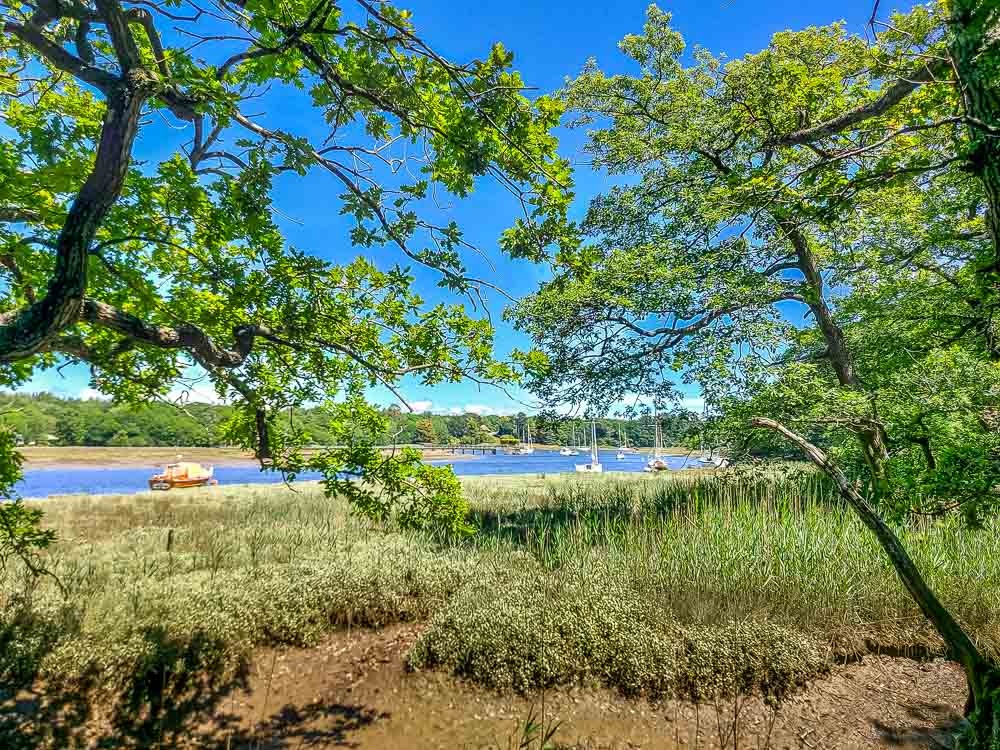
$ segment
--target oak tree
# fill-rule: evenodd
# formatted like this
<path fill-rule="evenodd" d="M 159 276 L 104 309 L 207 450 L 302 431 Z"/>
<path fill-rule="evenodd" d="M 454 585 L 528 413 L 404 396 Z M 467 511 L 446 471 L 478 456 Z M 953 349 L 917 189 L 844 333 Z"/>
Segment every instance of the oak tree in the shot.
<path fill-rule="evenodd" d="M 627 36 L 619 46 L 637 68 L 634 74 L 606 75 L 593 60 L 563 93 L 577 125 L 589 127 L 588 150 L 596 166 L 623 180 L 591 203 L 585 221 L 587 270 L 567 269 L 513 309 L 512 316 L 548 357 L 534 388 L 553 402 L 585 402 L 595 409 L 638 396 L 664 400 L 678 375 L 701 386 L 731 447 L 740 446 L 755 425 L 793 446 L 835 480 L 842 496 L 876 535 L 911 594 L 964 668 L 970 685 L 968 746 L 993 747 L 1000 739 L 1000 675 L 928 587 L 883 516 L 960 513 L 973 525 L 1000 505 L 1000 292 L 1000 150 L 1000 9 L 992 1 L 954 0 L 896 15 L 864 37 L 847 33 L 843 24 L 778 33 L 762 51 L 729 61 L 697 47 L 689 56 L 668 15 L 652 5 L 643 34 Z"/>
<path fill-rule="evenodd" d="M 38 370 L 77 360 L 90 366 L 93 386 L 124 403 L 161 398 L 194 367 L 204 370 L 218 394 L 238 407 L 228 426 L 229 440 L 253 449 L 264 467 L 293 474 L 306 469 L 322 470 L 331 491 L 345 492 L 368 514 L 415 524 L 436 521 L 459 529 L 465 512 L 450 472 L 422 465 L 412 450 L 385 457 L 371 443 L 386 430 L 385 416 L 365 402 L 367 388 L 380 384 L 391 390 L 406 376 L 428 383 L 459 379 L 508 380 L 513 366 L 492 358 L 492 327 L 482 307 L 494 284 L 469 274 L 466 257 L 477 250 L 441 206 L 468 197 L 482 180 L 493 180 L 512 194 L 512 224 L 499 241 L 505 253 L 538 261 L 553 253 L 571 260 L 576 242 L 566 218 L 571 178 L 550 131 L 559 121 L 562 103 L 544 96 L 529 99 L 508 51 L 499 43 L 471 62 L 452 62 L 419 36 L 408 13 L 384 2 L 325 0 L 13 0 L 2 3 L 0 51 L 0 267 L 0 386 L 18 386 Z M 350 262 L 329 262 L 330 248 L 294 247 L 287 239 L 279 192 L 292 181 L 319 174 L 327 181 L 330 244 L 357 248 Z M 304 454 L 309 436 L 286 416 L 297 406 L 328 403 L 334 448 Z M 437 305 L 425 302 L 415 281 L 420 266 L 454 299 Z"/>

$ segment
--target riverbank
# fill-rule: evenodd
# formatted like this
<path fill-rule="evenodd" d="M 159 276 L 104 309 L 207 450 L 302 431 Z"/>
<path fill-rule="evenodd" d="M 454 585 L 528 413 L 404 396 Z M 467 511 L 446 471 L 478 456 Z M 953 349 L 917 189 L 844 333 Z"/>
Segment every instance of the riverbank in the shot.
<path fill-rule="evenodd" d="M 20 449 L 25 459 L 24 469 L 97 468 L 138 468 L 157 467 L 176 460 L 179 454 L 186 460 L 214 466 L 245 467 L 257 466 L 257 462 L 251 453 L 235 448 L 180 447 L 108 447 L 62 446 L 55 447 L 29 446 Z M 421 452 L 425 461 L 442 460 L 465 460 L 479 457 L 468 454 L 455 454 L 439 449 L 428 449 Z"/>
<path fill-rule="evenodd" d="M 25 470 L 23 480 L 14 487 L 21 497 L 40 499 L 65 495 L 111 495 L 144 492 L 154 467 L 175 459 L 176 454 L 162 457 L 159 464 L 155 460 L 156 454 L 149 450 L 141 454 L 127 450 L 124 457 L 109 456 L 106 460 L 98 453 L 95 463 L 80 465 L 53 463 L 41 467 L 29 465 Z M 457 475 L 492 475 L 496 486 L 500 486 L 499 476 L 514 477 L 524 475 L 543 478 L 576 473 L 576 464 L 585 459 L 574 456 L 562 456 L 555 452 L 538 451 L 526 456 L 499 454 L 476 455 L 426 451 L 425 461 L 438 465 L 450 464 Z M 201 463 L 214 466 L 214 477 L 222 488 L 251 484 L 272 484 L 284 482 L 284 477 L 279 472 L 261 471 L 259 466 L 238 453 L 227 455 L 201 453 Z M 600 457 L 606 471 L 631 475 L 643 472 L 646 467 L 646 457 L 639 454 L 629 454 L 618 461 L 614 453 L 605 453 Z M 684 457 L 669 456 L 664 459 L 674 472 L 689 469 L 706 470 L 701 464 L 688 465 Z M 296 475 L 296 484 L 322 478 L 317 472 L 303 472 Z M 112 461 L 123 458 L 139 463 L 115 465 Z M 519 485 L 522 480 L 515 478 L 514 482 Z"/>
<path fill-rule="evenodd" d="M 671 456 L 676 457 L 689 456 L 695 459 L 708 455 L 708 451 L 700 451 L 682 446 L 668 446 L 660 448 L 660 455 L 665 456 Z M 648 456 L 652 455 L 653 447 L 629 447 L 623 450 L 628 454 Z M 555 444 L 533 443 L 534 449 L 542 451 L 557 451 L 566 446 Z M 619 450 L 618 445 L 607 445 L 600 443 L 599 450 L 603 453 L 613 453 Z M 590 451 L 589 446 L 577 446 L 579 455 L 588 455 Z M 503 446 L 505 450 L 512 446 Z"/>
<path fill-rule="evenodd" d="M 871 747 L 884 736 L 941 726 L 959 716 L 964 695 L 960 670 L 936 660 L 944 651 L 872 539 L 817 474 L 731 481 L 700 473 L 462 478 L 476 535 L 463 538 L 373 528 L 315 485 L 217 488 L 142 495 L 53 499 L 37 505 L 60 538 L 41 561 L 60 575 L 61 587 L 47 577 L 32 582 L 16 560 L 0 573 L 0 625 L 11 636 L 0 658 L 0 745 L 13 748 L 112 747 L 292 747 L 308 735 L 317 747 L 501 747 L 544 688 L 546 720 L 566 720 L 557 737 L 562 747 L 664 747 L 676 736 L 707 750 L 717 720 L 739 721 L 743 747 L 763 746 L 774 728 L 772 747 L 796 747 L 804 735 L 817 747 Z M 943 522 L 899 531 L 933 587 L 991 657 L 1000 649 L 999 530 L 992 520 L 978 533 Z M 909 653 L 922 662 L 868 656 L 874 653 Z"/>

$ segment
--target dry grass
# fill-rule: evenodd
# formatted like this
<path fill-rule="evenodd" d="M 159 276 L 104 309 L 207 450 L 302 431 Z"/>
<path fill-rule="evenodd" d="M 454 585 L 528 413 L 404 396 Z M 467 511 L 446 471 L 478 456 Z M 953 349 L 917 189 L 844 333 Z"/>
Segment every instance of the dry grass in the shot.
<path fill-rule="evenodd" d="M 430 624 L 409 657 L 414 668 L 442 668 L 495 687 L 522 689 L 572 682 L 597 682 L 631 693 L 784 692 L 824 671 L 835 658 L 875 650 L 938 654 L 940 646 L 867 533 L 815 477 L 738 481 L 691 474 L 662 477 L 469 478 L 464 481 L 481 532 L 465 540 L 379 530 L 350 516 L 342 503 L 324 498 L 316 486 L 219 487 L 200 491 L 44 501 L 48 520 L 61 538 L 47 562 L 66 588 L 65 598 L 49 580 L 33 581 L 15 566 L 0 574 L 0 683 L 25 684 L 37 679 L 74 688 L 94 686 L 121 696 L 149 689 L 181 690 L 200 675 L 223 681 L 236 673 L 253 648 L 271 644 L 311 645 L 333 628 L 425 620 Z M 991 655 L 1000 651 L 1000 525 L 973 533 L 945 523 L 900 531 L 932 585 Z"/>
<path fill-rule="evenodd" d="M 220 465 L 253 464 L 254 460 L 252 454 L 235 448 L 174 447 L 130 447 L 124 450 L 119 447 L 52 446 L 27 446 L 20 449 L 24 456 L 26 468 L 81 467 L 153 467 L 176 460 L 179 453 L 187 460 Z"/>

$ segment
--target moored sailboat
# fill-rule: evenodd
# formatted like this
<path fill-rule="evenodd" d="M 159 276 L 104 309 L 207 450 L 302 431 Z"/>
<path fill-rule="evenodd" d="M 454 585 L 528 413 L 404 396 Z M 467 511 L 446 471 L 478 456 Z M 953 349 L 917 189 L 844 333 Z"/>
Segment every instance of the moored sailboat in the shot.
<path fill-rule="evenodd" d="M 175 488 L 183 488 L 219 484 L 214 478 L 214 466 L 204 467 L 200 463 L 180 461 L 182 457 L 178 456 L 177 462 L 166 465 L 163 471 L 152 476 L 148 481 L 149 489 L 154 490 L 167 490 Z"/>
<path fill-rule="evenodd" d="M 658 415 L 659 414 L 655 414 L 654 449 L 652 458 L 647 463 L 645 471 L 650 472 L 662 471 L 670 469 L 668 465 L 661 455 L 662 445 L 662 435 Z"/>
<path fill-rule="evenodd" d="M 578 473 L 599 473 L 603 472 L 603 467 L 600 463 L 596 433 L 596 423 L 592 419 L 591 430 L 591 462 L 587 464 L 577 464 L 575 468 Z"/>
<path fill-rule="evenodd" d="M 530 455 L 534 453 L 534 448 L 532 442 L 530 428 L 530 420 L 526 420 L 525 435 L 525 443 L 516 449 L 515 454 L 520 455 Z"/>
<path fill-rule="evenodd" d="M 571 427 L 571 436 L 570 445 L 564 446 L 559 450 L 559 455 L 566 456 L 572 456 L 580 454 L 575 448 L 571 447 L 575 442 L 575 427 Z"/>

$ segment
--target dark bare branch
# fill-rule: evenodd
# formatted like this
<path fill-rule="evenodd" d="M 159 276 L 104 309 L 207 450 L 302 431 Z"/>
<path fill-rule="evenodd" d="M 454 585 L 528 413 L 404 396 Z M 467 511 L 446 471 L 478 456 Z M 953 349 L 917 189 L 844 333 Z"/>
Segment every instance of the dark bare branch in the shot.
<path fill-rule="evenodd" d="M 88 64 L 47 37 L 38 29 L 7 21 L 4 25 L 4 31 L 11 34 L 34 48 L 45 60 L 56 68 L 72 75 L 82 81 L 94 86 L 107 95 L 116 86 L 118 79 L 113 75 L 95 66 Z"/>
<path fill-rule="evenodd" d="M 129 19 L 117 0 L 94 0 L 111 40 L 119 66 L 124 74 L 141 67 L 142 62 L 138 46 L 129 28 Z"/>
<path fill-rule="evenodd" d="M 753 426 L 773 430 L 798 447 L 808 459 L 834 481 L 841 496 L 852 508 L 863 522 L 875 535 L 883 549 L 889 557 L 899 578 L 942 637 L 954 656 L 964 668 L 971 685 L 975 681 L 977 672 L 985 667 L 987 663 L 966 633 L 942 605 L 928 585 L 893 531 L 874 510 L 865 498 L 860 495 L 837 464 L 820 449 L 801 436 L 775 420 L 757 416 L 752 421 Z"/>

